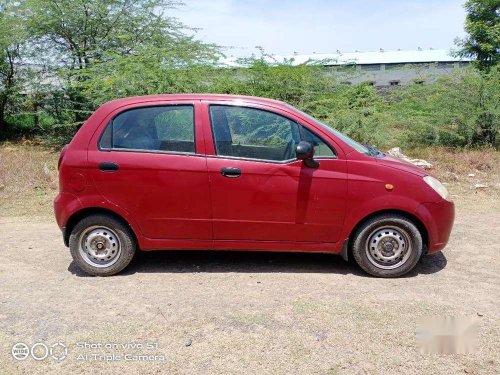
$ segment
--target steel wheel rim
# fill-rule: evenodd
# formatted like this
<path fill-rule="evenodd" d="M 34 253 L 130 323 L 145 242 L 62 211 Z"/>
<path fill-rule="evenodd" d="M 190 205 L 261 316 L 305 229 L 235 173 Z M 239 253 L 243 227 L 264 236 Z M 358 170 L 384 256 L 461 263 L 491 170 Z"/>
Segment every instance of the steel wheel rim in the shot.
<path fill-rule="evenodd" d="M 371 232 L 366 242 L 366 254 L 369 261 L 378 268 L 388 270 L 397 268 L 406 263 L 412 252 L 412 248 L 410 236 L 406 231 L 398 227 L 392 226 L 384 226 Z"/>
<path fill-rule="evenodd" d="M 86 263 L 94 267 L 103 268 L 109 267 L 117 262 L 121 253 L 121 244 L 118 236 L 114 230 L 104 226 L 93 226 L 88 228 L 80 235 L 79 242 L 79 251 L 82 258 Z"/>

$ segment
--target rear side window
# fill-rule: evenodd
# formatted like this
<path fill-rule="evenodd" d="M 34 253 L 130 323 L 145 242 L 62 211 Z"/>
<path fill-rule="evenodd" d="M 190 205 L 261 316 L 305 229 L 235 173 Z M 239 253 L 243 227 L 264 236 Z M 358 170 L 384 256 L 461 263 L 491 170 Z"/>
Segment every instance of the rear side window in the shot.
<path fill-rule="evenodd" d="M 168 106 L 145 107 L 128 110 L 119 114 L 108 124 L 101 137 L 99 143 L 100 149 L 129 150 L 168 151 L 172 152 L 191 153 L 195 153 L 194 130 L 194 109 L 192 105 L 172 105 Z"/>

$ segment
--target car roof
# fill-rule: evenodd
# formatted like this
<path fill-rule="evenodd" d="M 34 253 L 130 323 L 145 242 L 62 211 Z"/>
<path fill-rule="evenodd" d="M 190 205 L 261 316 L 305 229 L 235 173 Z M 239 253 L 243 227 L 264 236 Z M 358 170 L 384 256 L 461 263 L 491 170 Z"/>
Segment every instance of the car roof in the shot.
<path fill-rule="evenodd" d="M 241 101 L 259 104 L 278 105 L 282 106 L 287 105 L 285 102 L 277 100 L 259 97 L 239 95 L 219 94 L 170 94 L 148 95 L 143 96 L 127 97 L 113 100 L 106 103 L 102 106 L 111 107 L 120 107 L 129 104 L 157 101 L 191 100 L 201 100 L 224 101 Z"/>

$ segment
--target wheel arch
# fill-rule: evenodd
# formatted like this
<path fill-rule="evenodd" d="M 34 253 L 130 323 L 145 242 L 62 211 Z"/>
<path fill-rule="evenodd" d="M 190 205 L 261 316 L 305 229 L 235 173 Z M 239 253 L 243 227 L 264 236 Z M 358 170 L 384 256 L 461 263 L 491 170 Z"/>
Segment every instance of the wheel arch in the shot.
<path fill-rule="evenodd" d="M 72 214 L 67 221 L 63 237 L 65 246 L 69 246 L 69 238 L 72 231 L 79 221 L 88 216 L 96 214 L 106 214 L 113 217 L 129 227 L 130 227 L 132 234 L 133 232 L 134 239 L 137 245 L 139 244 L 137 234 L 132 225 L 122 216 L 114 211 L 106 208 L 98 207 L 88 207 L 77 211 Z"/>
<path fill-rule="evenodd" d="M 393 209 L 385 209 L 373 212 L 360 219 L 357 223 L 352 229 L 349 234 L 348 240 L 346 242 L 347 247 L 343 251 L 345 256 L 348 254 L 350 257 L 352 251 L 352 247 L 354 240 L 353 236 L 360 227 L 369 220 L 377 216 L 388 214 L 396 214 L 405 217 L 415 225 L 419 231 L 422 237 L 423 249 L 423 254 L 426 253 L 429 246 L 429 234 L 427 229 L 422 221 L 415 215 L 403 210 Z"/>

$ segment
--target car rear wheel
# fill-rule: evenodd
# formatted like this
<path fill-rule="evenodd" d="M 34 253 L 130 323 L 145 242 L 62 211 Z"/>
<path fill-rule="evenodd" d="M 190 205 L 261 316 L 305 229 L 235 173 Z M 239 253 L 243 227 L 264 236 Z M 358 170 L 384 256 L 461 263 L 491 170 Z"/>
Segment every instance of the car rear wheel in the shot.
<path fill-rule="evenodd" d="M 352 252 L 356 261 L 361 268 L 368 273 L 374 276 L 381 277 L 397 277 L 405 274 L 414 268 L 421 256 L 423 244 L 421 235 L 415 224 L 405 217 L 401 215 L 393 214 L 384 214 L 370 219 L 361 226 L 356 232 L 353 238 Z"/>
<path fill-rule="evenodd" d="M 129 264 L 133 257 L 135 252 L 136 246 L 134 237 L 129 227 L 120 221 L 109 215 L 103 214 L 97 214 L 95 215 L 87 216 L 77 223 L 70 234 L 69 243 L 71 254 L 78 267 L 88 274 L 96 276 L 107 276 L 115 274 L 121 271 Z"/>

